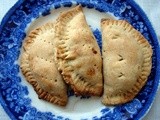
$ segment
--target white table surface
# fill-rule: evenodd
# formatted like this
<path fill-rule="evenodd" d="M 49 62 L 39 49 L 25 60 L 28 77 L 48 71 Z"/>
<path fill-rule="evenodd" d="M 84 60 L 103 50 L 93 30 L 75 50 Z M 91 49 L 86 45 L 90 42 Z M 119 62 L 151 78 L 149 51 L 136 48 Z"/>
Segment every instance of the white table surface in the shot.
<path fill-rule="evenodd" d="M 160 41 L 160 0 L 135 0 L 146 13 L 152 24 L 159 39 L 159 43 Z M 160 120 L 160 88 L 159 91 L 158 90 L 157 95 L 153 104 L 150 110 L 143 120 Z M 0 0 L 0 21 L 1 21 L 3 17 L 9 9 L 9 8 L 13 6 L 17 0 Z M 0 106 L 0 120 L 8 120 L 10 119 L 6 113 L 4 111 L 1 105 Z"/>

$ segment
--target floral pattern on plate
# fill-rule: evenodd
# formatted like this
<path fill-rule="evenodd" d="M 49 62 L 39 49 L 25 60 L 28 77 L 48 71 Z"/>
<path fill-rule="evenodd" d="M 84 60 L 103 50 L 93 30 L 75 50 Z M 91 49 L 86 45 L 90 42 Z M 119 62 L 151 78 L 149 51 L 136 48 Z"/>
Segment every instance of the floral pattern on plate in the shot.
<path fill-rule="evenodd" d="M 22 40 L 25 38 L 27 25 L 33 21 L 41 16 L 49 15 L 52 9 L 57 9 L 63 6 L 66 7 L 70 7 L 74 4 L 80 4 L 84 7 L 86 7 L 89 9 L 94 8 L 100 12 L 107 12 L 112 13 L 116 17 L 120 19 L 124 19 L 131 23 L 135 28 L 143 34 L 152 46 L 153 50 L 153 58 L 152 65 L 153 63 L 152 71 L 145 86 L 136 97 L 134 100 L 128 103 L 111 108 L 105 107 L 100 110 L 101 115 L 99 116 L 94 115 L 89 118 L 78 118 L 85 120 L 89 119 L 96 120 L 102 119 L 109 120 L 121 120 L 138 119 L 144 116 L 144 114 L 148 111 L 149 107 L 152 103 L 157 89 L 159 80 L 158 77 L 159 66 L 157 66 L 157 61 L 160 60 L 158 50 L 157 39 L 148 19 L 138 5 L 131 0 L 88 0 L 90 1 L 82 0 L 27 0 L 25 1 L 20 1 L 13 7 L 14 9 L 10 10 L 3 21 L 0 30 L 0 84 L 0 100 L 2 105 L 12 119 L 39 120 L 67 120 L 71 119 L 64 116 L 60 116 L 51 112 L 43 112 L 32 106 L 32 100 L 28 96 L 29 92 L 27 86 L 21 85 L 21 78 L 19 74 L 20 70 L 19 66 L 17 62 L 20 54 L 20 49 L 22 46 Z M 96 28 L 93 32 L 97 40 L 101 49 L 101 32 Z M 83 99 L 91 99 L 87 95 L 80 98 Z M 69 96 L 74 96 L 73 91 L 69 92 Z"/>

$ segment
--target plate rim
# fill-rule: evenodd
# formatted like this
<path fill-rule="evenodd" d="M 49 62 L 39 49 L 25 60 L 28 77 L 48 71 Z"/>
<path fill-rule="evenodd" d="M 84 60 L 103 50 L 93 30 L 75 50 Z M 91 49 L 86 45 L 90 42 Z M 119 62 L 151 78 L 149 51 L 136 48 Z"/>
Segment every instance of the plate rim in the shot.
<path fill-rule="evenodd" d="M 159 44 L 158 39 L 154 29 L 148 17 L 141 7 L 133 0 L 126 0 L 127 2 L 131 4 L 133 8 L 139 12 L 141 14 L 139 14 L 149 29 L 150 34 L 154 40 L 155 45 L 156 49 L 155 49 L 157 57 L 156 55 L 157 62 L 156 60 L 157 67 L 156 70 L 155 80 L 154 82 L 155 84 L 151 93 L 150 92 L 151 97 L 148 100 L 143 108 L 137 115 L 135 119 L 136 120 L 138 120 L 144 118 L 145 116 L 149 111 L 152 106 L 153 103 L 155 99 L 156 93 L 157 95 L 158 88 L 160 85 L 160 52 L 157 51 L 160 51 L 160 42 Z M 0 33 L 1 33 L 3 29 L 11 14 L 24 2 L 26 2 L 22 0 L 18 0 L 8 11 L 4 16 L 1 21 L 0 26 Z M 15 120 L 16 120 L 15 116 L 13 114 L 8 108 L 2 96 L 2 95 L 0 90 L 0 103 L 2 107 L 7 114 L 10 118 L 10 119 Z"/>
<path fill-rule="evenodd" d="M 2 19 L 1 23 L 0 24 L 0 32 L 1 34 L 3 27 L 4 29 L 5 24 L 8 20 L 10 16 L 23 2 L 23 0 L 20 0 L 16 2 L 7 12 Z M 11 120 L 16 120 L 15 116 L 13 114 L 8 108 L 2 96 L 1 90 L 0 92 L 0 104 L 5 112 Z"/>
<path fill-rule="evenodd" d="M 156 64 L 157 63 L 155 82 L 153 83 L 156 83 L 154 87 L 153 88 L 152 92 L 150 94 L 151 96 L 146 103 L 146 104 L 141 111 L 137 114 L 136 119 L 136 120 L 144 118 L 145 116 L 149 111 L 152 106 L 154 101 L 160 85 L 160 52 L 157 51 L 160 51 L 160 43 L 158 41 L 157 34 L 156 34 L 154 29 L 148 17 L 141 7 L 133 0 L 128 0 L 129 3 L 132 4 L 132 7 L 139 12 L 140 12 L 140 15 L 143 20 L 143 22 L 144 20 L 146 24 L 149 29 L 150 34 L 154 40 L 156 49 L 155 49 L 157 57 L 156 55 L 157 62 L 156 60 Z"/>

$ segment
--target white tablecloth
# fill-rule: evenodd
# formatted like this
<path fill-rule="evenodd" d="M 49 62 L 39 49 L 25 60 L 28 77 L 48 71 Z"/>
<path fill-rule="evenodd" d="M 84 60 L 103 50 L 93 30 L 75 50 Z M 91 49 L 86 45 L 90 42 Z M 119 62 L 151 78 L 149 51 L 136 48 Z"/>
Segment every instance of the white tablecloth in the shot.
<path fill-rule="evenodd" d="M 160 0 L 135 0 L 141 7 L 146 13 L 150 20 L 152 24 L 159 39 L 160 41 Z M 151 108 L 151 109 L 144 119 L 145 120 L 160 120 L 160 90 L 159 90 L 156 97 L 154 102 Z M 0 0 L 0 21 L 1 21 L 3 17 L 9 9 L 10 7 L 14 5 L 14 3 L 18 0 Z M 0 104 L 0 120 L 9 120 L 9 118 L 1 106 Z"/>

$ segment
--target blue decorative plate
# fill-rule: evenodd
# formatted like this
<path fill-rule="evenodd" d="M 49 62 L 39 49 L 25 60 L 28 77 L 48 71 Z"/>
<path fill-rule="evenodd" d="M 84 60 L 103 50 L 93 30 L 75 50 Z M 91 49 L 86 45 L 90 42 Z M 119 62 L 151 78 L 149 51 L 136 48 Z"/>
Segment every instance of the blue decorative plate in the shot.
<path fill-rule="evenodd" d="M 158 87 L 160 72 L 160 55 L 158 43 L 155 33 L 148 19 L 144 13 L 140 8 L 134 1 L 130 0 L 63 0 L 19 0 L 10 10 L 3 19 L 2 23 L 0 27 L 0 101 L 3 107 L 8 114 L 12 120 L 18 119 L 31 120 L 68 120 L 72 119 L 81 120 L 129 120 L 134 119 L 134 120 L 142 118 L 148 111 L 154 99 Z M 105 106 L 100 103 L 101 99 L 97 97 L 88 97 L 86 96 L 76 97 L 71 90 L 69 93 L 69 102 L 66 107 L 60 107 L 47 102 L 42 100 L 39 100 L 31 85 L 27 83 L 25 79 L 21 73 L 19 66 L 19 57 L 21 53 L 21 49 L 23 41 L 28 32 L 33 29 L 49 21 L 52 21 L 56 19 L 60 12 L 64 11 L 80 3 L 84 7 L 83 9 L 88 23 L 91 27 L 101 49 L 101 43 L 100 20 L 101 18 L 124 19 L 130 22 L 136 29 L 142 33 L 152 46 L 153 50 L 153 54 L 152 63 L 153 65 L 151 73 L 146 84 L 140 92 L 135 99 L 128 103 L 122 105 L 114 106 Z"/>

